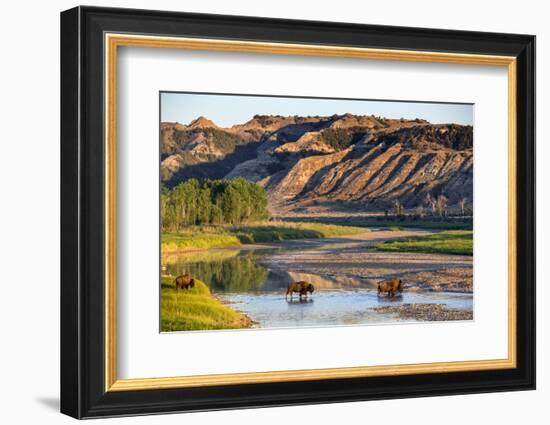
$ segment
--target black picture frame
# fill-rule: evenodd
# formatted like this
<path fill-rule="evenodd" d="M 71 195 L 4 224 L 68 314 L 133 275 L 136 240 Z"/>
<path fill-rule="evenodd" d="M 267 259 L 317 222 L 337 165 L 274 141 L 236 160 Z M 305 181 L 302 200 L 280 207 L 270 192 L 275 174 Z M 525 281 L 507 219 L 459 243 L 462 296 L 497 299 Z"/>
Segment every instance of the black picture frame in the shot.
<path fill-rule="evenodd" d="M 78 7 L 61 12 L 61 412 L 76 418 L 81 418 L 321 403 L 535 389 L 535 36 L 529 35 L 459 31 L 276 19 L 89 7 Z M 337 46 L 514 56 L 517 60 L 517 332 L 517 367 L 512 369 L 321 380 L 112 392 L 105 392 L 104 287 L 105 254 L 104 181 L 105 174 L 104 129 L 104 32 L 131 33 L 240 40 L 256 40 L 279 43 L 302 43 Z"/>

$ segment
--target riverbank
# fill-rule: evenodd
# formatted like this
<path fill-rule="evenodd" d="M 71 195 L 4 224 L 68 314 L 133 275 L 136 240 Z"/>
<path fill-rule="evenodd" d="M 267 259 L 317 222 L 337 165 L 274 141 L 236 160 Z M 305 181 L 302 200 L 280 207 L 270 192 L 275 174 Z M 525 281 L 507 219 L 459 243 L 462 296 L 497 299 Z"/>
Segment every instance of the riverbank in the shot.
<path fill-rule="evenodd" d="M 471 216 L 467 217 L 442 217 L 426 216 L 422 217 L 412 214 L 408 214 L 401 216 L 383 215 L 370 212 L 344 211 L 325 211 L 315 212 L 310 210 L 307 214 L 288 213 L 284 215 L 277 216 L 277 218 L 284 221 L 301 222 L 310 222 L 332 224 L 346 226 L 354 226 L 372 228 L 411 228 L 441 230 L 472 230 L 473 226 L 473 220 Z"/>
<path fill-rule="evenodd" d="M 454 309 L 450 308 L 443 304 L 413 304 L 407 303 L 397 305 L 376 307 L 374 310 L 380 313 L 396 315 L 400 319 L 406 320 L 410 319 L 418 321 L 443 321 L 466 320 L 473 320 L 473 311 Z"/>
<path fill-rule="evenodd" d="M 379 251 L 396 252 L 411 252 L 434 253 L 465 255 L 473 255 L 473 232 L 468 230 L 455 230 L 451 231 L 445 231 L 430 235 L 410 237 L 398 240 L 388 241 L 375 245 L 374 248 Z"/>
<path fill-rule="evenodd" d="M 226 305 L 211 293 L 207 285 L 195 278 L 195 285 L 193 289 L 175 291 L 174 277 L 162 276 L 161 281 L 161 332 L 201 330 L 239 329 L 251 327 L 254 323 L 247 315 Z"/>
<path fill-rule="evenodd" d="M 443 269 L 412 272 L 402 274 L 400 277 L 405 283 L 405 291 L 425 291 L 438 292 L 461 293 L 473 293 L 473 267 L 449 267 Z"/>
<path fill-rule="evenodd" d="M 274 252 L 261 258 L 258 263 L 281 276 L 286 276 L 290 279 L 311 281 L 317 288 L 336 288 L 353 286 L 358 288 L 365 287 L 375 289 L 378 282 L 388 279 L 401 278 L 407 291 L 449 292 L 471 294 L 473 290 L 473 280 L 472 255 L 447 254 L 437 253 L 378 251 L 374 247 L 385 242 L 400 242 L 405 238 L 438 236 L 427 231 L 372 231 L 372 232 L 338 238 L 332 238 L 315 241 L 305 244 L 295 241 L 284 243 L 285 252 Z"/>
<path fill-rule="evenodd" d="M 165 254 L 214 248 L 238 247 L 242 245 L 301 239 L 317 239 L 349 235 L 368 232 L 368 229 L 358 227 L 316 223 L 298 223 L 288 222 L 282 223 L 262 222 L 249 225 L 235 226 L 191 226 L 178 232 L 164 232 L 161 236 L 161 253 Z"/>

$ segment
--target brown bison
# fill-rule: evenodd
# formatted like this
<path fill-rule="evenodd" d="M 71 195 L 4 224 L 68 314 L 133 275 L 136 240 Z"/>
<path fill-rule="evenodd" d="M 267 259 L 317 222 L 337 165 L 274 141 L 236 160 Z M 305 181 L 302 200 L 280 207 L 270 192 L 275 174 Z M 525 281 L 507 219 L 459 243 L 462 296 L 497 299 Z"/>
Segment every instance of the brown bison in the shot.
<path fill-rule="evenodd" d="M 394 279 L 386 281 L 385 281 L 378 283 L 378 294 L 380 294 L 384 292 L 388 292 L 388 296 L 394 296 L 396 292 L 400 292 L 400 294 L 403 290 L 402 284 L 402 280 L 400 279 Z"/>
<path fill-rule="evenodd" d="M 303 295 L 307 298 L 308 291 L 311 295 L 312 294 L 314 290 L 314 286 L 310 283 L 304 281 L 300 281 L 298 282 L 294 282 L 288 285 L 286 295 L 287 298 L 290 293 L 291 300 L 294 292 L 298 292 L 300 299 Z"/>
<path fill-rule="evenodd" d="M 190 275 L 186 274 L 185 275 L 181 275 L 176 278 L 175 281 L 176 290 L 180 289 L 190 289 L 194 287 L 195 285 L 195 280 Z"/>

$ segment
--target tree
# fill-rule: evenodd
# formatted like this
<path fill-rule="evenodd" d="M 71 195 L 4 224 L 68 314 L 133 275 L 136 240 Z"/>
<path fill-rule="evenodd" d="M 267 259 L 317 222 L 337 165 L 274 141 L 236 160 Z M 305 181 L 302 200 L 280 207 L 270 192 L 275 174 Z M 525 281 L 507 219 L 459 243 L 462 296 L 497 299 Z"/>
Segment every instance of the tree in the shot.
<path fill-rule="evenodd" d="M 396 199 L 392 202 L 394 210 L 396 216 L 400 216 L 403 215 L 403 206 L 398 199 Z"/>
<path fill-rule="evenodd" d="M 437 197 L 436 202 L 436 209 L 439 216 L 447 215 L 446 214 L 446 209 L 448 201 L 448 199 L 445 195 L 441 194 Z"/>
<path fill-rule="evenodd" d="M 160 217 L 161 229 L 163 230 L 171 225 L 167 220 L 169 215 L 168 211 L 171 207 L 170 202 L 170 192 L 164 187 L 162 187 L 160 195 Z"/>
<path fill-rule="evenodd" d="M 199 182 L 195 179 L 190 179 L 182 183 L 181 183 L 173 189 L 171 198 L 174 205 L 176 216 L 176 227 L 178 229 L 184 225 L 192 225 L 197 224 L 197 215 L 198 211 L 197 206 L 197 200 L 199 192 Z"/>
<path fill-rule="evenodd" d="M 436 212 L 436 200 L 432 195 L 431 193 L 427 193 L 424 199 L 424 203 L 431 211 L 433 216 Z"/>
<path fill-rule="evenodd" d="M 232 186 L 228 185 L 223 192 L 220 197 L 221 201 L 221 209 L 224 223 L 236 224 L 240 221 L 240 202 L 239 195 L 236 189 Z"/>
<path fill-rule="evenodd" d="M 210 219 L 209 223 L 214 224 L 221 224 L 223 221 L 223 214 L 221 208 L 217 205 L 212 205 L 211 209 L 210 210 Z"/>
<path fill-rule="evenodd" d="M 184 192 L 181 184 L 173 189 L 170 196 L 170 201 L 172 205 L 172 227 L 177 230 L 180 228 L 185 219 L 186 215 L 186 209 Z"/>
<path fill-rule="evenodd" d="M 175 209 L 173 205 L 169 204 L 167 209 L 166 212 L 164 223 L 164 228 L 167 230 L 175 230 L 178 228 L 177 223 L 177 218 Z"/>
<path fill-rule="evenodd" d="M 197 209 L 196 214 L 196 218 L 197 224 L 206 224 L 211 222 L 211 210 L 213 206 L 211 200 L 210 188 L 204 186 L 198 189 L 197 203 L 196 204 Z"/>
<path fill-rule="evenodd" d="M 252 212 L 250 218 L 252 220 L 264 220 L 269 218 L 269 214 L 267 206 L 267 196 L 266 192 L 264 188 L 256 184 L 249 184 L 249 191 L 250 203 L 252 207 Z"/>
<path fill-rule="evenodd" d="M 459 197 L 458 204 L 461 210 L 461 215 L 464 216 L 465 214 L 465 209 L 467 201 L 467 198 L 463 195 L 462 195 Z"/>
<path fill-rule="evenodd" d="M 248 221 L 252 214 L 253 208 L 251 201 L 249 186 L 250 183 L 245 179 L 241 177 L 235 179 L 230 182 L 230 186 L 234 189 L 237 196 L 237 200 L 239 208 L 239 211 L 236 217 L 237 222 L 240 223 Z"/>
<path fill-rule="evenodd" d="M 264 188 L 243 178 L 239 178 L 231 180 L 206 180 L 200 183 L 195 179 L 189 179 L 170 190 L 162 188 L 160 198 L 160 204 L 161 226 L 163 230 L 178 230 L 187 225 L 206 224 L 239 224 L 244 222 L 262 220 L 269 217 L 267 206 L 267 195 Z"/>

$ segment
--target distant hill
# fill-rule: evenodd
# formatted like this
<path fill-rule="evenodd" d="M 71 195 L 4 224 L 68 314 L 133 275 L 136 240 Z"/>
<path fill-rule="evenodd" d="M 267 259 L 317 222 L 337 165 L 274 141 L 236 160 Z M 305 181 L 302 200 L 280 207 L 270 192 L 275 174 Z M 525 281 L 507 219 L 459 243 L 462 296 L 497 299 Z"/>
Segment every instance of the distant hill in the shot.
<path fill-rule="evenodd" d="M 407 208 L 413 208 L 422 204 L 426 194 L 446 194 L 450 206 L 457 204 L 460 195 L 472 200 L 473 180 L 473 127 L 454 124 L 432 124 L 422 119 L 410 120 L 346 114 L 326 117 L 278 116 L 256 115 L 248 122 L 228 128 L 221 128 L 207 118 L 200 117 L 188 124 L 161 122 L 161 172 L 163 183 L 170 187 L 188 178 L 231 178 L 241 176 L 258 183 L 267 189 L 272 212 L 276 215 L 319 209 L 382 210 L 390 208 L 396 198 Z"/>

